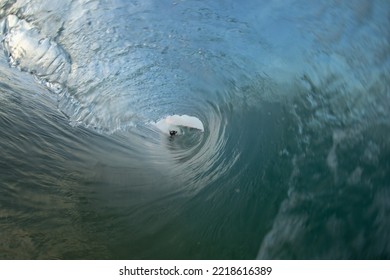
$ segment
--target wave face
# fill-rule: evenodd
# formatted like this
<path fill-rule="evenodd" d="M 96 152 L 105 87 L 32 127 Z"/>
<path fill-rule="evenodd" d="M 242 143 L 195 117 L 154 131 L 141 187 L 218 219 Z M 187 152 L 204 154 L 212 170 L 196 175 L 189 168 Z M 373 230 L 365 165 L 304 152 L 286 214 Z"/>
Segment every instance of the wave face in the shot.
<path fill-rule="evenodd" d="M 390 140 L 390 4 L 386 1 L 254 1 L 141 1 L 1 0 L 0 5 L 0 209 L 0 258 L 5 259 L 314 259 L 389 259 Z M 182 116 L 191 116 L 192 128 L 181 124 L 179 134 L 171 138 L 159 125 L 168 121 L 170 115 L 183 122 Z"/>

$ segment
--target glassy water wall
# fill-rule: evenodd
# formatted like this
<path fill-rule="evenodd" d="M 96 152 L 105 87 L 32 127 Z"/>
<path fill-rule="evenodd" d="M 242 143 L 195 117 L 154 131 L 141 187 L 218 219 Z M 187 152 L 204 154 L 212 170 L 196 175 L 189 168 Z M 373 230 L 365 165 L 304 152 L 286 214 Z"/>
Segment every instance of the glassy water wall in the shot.
<path fill-rule="evenodd" d="M 160 1 L 55 1 L 1 0 L 0 8 L 0 258 L 5 259 L 290 259 L 388 259 L 390 251 L 388 214 L 390 210 L 389 74 L 390 4 L 386 1 Z M 178 135 L 168 135 L 171 129 L 178 130 Z"/>

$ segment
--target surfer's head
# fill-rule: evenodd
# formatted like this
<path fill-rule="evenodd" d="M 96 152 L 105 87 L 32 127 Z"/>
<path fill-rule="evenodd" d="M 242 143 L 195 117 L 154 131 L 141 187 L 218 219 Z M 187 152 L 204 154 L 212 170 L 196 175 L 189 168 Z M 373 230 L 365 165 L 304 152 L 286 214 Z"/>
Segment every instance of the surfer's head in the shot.
<path fill-rule="evenodd" d="M 169 132 L 171 136 L 173 136 L 177 134 L 177 131 L 173 130 L 170 130 Z"/>

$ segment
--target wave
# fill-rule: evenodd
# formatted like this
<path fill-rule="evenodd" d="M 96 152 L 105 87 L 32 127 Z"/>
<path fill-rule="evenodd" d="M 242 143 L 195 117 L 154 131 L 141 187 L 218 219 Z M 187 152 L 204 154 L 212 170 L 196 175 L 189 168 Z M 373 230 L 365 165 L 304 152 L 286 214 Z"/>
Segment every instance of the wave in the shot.
<path fill-rule="evenodd" d="M 183 127 L 193 128 L 204 132 L 204 128 L 203 124 L 198 118 L 186 115 L 172 115 L 160 120 L 155 123 L 151 123 L 154 125 L 163 132 L 167 134 L 170 130 L 174 130 L 174 129 L 178 130 L 178 127 L 182 126 Z"/>
<path fill-rule="evenodd" d="M 2 151 L 14 168 L 18 172 L 17 147 L 12 143 L 19 141 L 14 130 L 29 131 L 28 123 L 40 133 L 31 132 L 32 149 L 53 166 L 59 161 L 73 171 L 73 175 L 47 170 L 46 176 L 56 178 L 61 174 L 70 185 L 87 181 L 82 187 L 73 189 L 82 202 L 85 197 L 98 200 L 102 209 L 115 209 L 119 220 L 116 226 L 133 225 L 138 229 L 123 230 L 134 238 L 128 241 L 128 247 L 142 246 L 132 257 L 152 258 L 158 256 L 167 258 L 169 244 L 175 244 L 173 257 L 214 258 L 315 258 L 389 257 L 387 234 L 390 225 L 372 213 L 383 215 L 388 207 L 382 199 L 388 197 L 388 144 L 390 64 L 388 17 L 389 4 L 382 1 L 361 1 L 349 3 L 294 1 L 282 4 L 278 1 L 177 1 L 40 1 L 2 1 L 0 5 L 0 37 L 2 42 L 0 60 L 0 99 L 4 104 L 4 138 Z M 67 153 L 62 160 L 54 155 L 41 155 L 39 143 L 58 153 L 62 149 Z M 122 246 L 109 243 L 107 251 L 113 252 Z M 168 136 L 171 129 L 180 131 L 176 138 Z M 188 239 L 189 231 L 194 240 L 202 240 L 202 246 Z M 312 230 L 321 237 L 316 241 L 309 235 Z M 373 237 L 381 241 L 369 250 Z M 151 224 L 147 234 L 142 234 L 143 226 Z M 58 149 L 45 141 L 58 143 Z M 33 121 L 23 122 L 24 115 Z M 322 247 L 319 241 L 333 246 Z M 124 259 L 131 253 L 122 252 Z M 362 200 L 366 206 L 359 210 Z M 83 210 L 84 203 L 76 203 Z M 210 244 L 219 250 L 212 251 Z"/>

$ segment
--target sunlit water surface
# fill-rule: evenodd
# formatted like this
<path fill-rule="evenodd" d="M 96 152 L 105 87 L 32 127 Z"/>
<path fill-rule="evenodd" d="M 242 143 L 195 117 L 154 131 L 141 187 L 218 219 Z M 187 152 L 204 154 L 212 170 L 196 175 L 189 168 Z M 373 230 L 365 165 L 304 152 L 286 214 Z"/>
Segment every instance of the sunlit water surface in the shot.
<path fill-rule="evenodd" d="M 231 1 L 139 1 L 1 0 L 0 5 L 0 213 L 0 259 L 368 259 L 388 259 L 390 255 L 390 48 L 390 1 Z M 195 126 L 174 126 L 181 133 L 169 137 L 170 116 L 190 116 L 197 119 Z"/>

